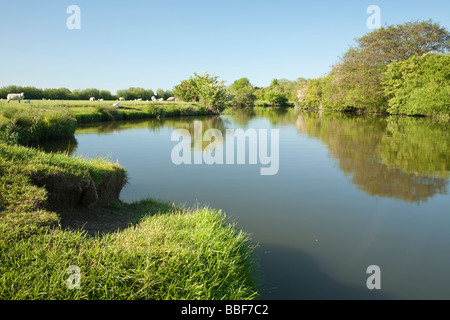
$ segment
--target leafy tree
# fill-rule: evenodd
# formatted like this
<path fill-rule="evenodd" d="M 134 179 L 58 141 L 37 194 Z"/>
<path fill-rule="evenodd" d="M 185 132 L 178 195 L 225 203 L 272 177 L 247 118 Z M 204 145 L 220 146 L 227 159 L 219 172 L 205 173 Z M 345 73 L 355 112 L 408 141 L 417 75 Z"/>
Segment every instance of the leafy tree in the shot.
<path fill-rule="evenodd" d="M 389 107 L 388 112 L 393 114 L 422 115 L 437 116 L 450 115 L 450 55 L 446 54 L 433 54 L 429 53 L 421 56 L 415 56 L 403 61 L 389 64 L 384 75 L 385 80 L 383 84 L 388 98 Z"/>
<path fill-rule="evenodd" d="M 223 81 L 218 82 L 218 76 L 211 74 L 205 72 L 203 75 L 199 75 L 195 72 L 193 77 L 191 78 L 194 89 L 197 94 L 199 98 L 199 102 L 209 109 L 215 112 L 221 112 L 225 108 L 229 98 L 226 88 Z"/>
<path fill-rule="evenodd" d="M 254 87 L 251 84 L 248 78 L 242 78 L 237 80 L 230 86 L 229 90 L 233 97 L 232 105 L 236 107 L 242 108 L 249 107 L 253 107 L 256 97 L 254 93 L 255 91 Z"/>
<path fill-rule="evenodd" d="M 275 87 L 280 85 L 278 79 L 272 79 L 271 82 L 270 87 Z"/>
<path fill-rule="evenodd" d="M 229 96 L 223 81 L 218 82 L 218 76 L 204 72 L 203 76 L 196 73 L 187 80 L 182 81 L 179 85 L 175 86 L 174 91 L 175 97 L 184 101 L 199 102 L 209 109 L 215 112 L 220 112 L 225 108 L 229 101 Z"/>
<path fill-rule="evenodd" d="M 111 93 L 110 91 L 106 90 L 100 90 L 99 93 L 99 98 L 107 100 L 114 100 L 115 98 Z"/>
<path fill-rule="evenodd" d="M 43 90 L 43 97 L 47 98 L 45 99 L 62 100 L 66 100 L 70 98 L 71 96 L 71 92 L 69 89 L 65 88 L 47 88 Z"/>
<path fill-rule="evenodd" d="M 165 91 L 162 89 L 157 89 L 156 94 L 156 98 L 159 98 L 157 99 L 161 98 L 165 99 L 166 97 Z"/>
<path fill-rule="evenodd" d="M 270 104 L 274 106 L 282 106 L 287 105 L 288 99 L 285 94 L 280 92 L 274 91 L 268 91 L 264 96 L 267 101 L 269 101 Z"/>
<path fill-rule="evenodd" d="M 97 100 L 100 95 L 100 93 L 98 89 L 92 88 L 86 88 L 88 89 L 84 89 L 79 92 L 79 96 L 80 100 L 87 100 L 91 97 L 95 97 Z"/>
<path fill-rule="evenodd" d="M 355 108 L 381 111 L 385 111 L 387 107 L 387 99 L 382 84 L 385 72 L 389 63 L 404 60 L 416 55 L 421 55 L 428 52 L 448 52 L 450 36 L 446 29 L 430 20 L 421 22 L 416 21 L 394 26 L 382 27 L 356 40 L 356 46 L 350 48 L 332 69 L 329 75 L 331 75 L 330 86 L 325 89 L 331 99 L 330 104 L 341 109 L 349 108 Z"/>
<path fill-rule="evenodd" d="M 323 89 L 325 81 L 325 77 L 321 78 L 313 79 L 303 83 L 301 87 L 297 92 L 297 101 L 300 107 L 305 108 L 317 108 L 321 109 L 323 106 Z"/>
<path fill-rule="evenodd" d="M 174 95 L 177 99 L 188 102 L 198 102 L 199 98 L 198 94 L 195 89 L 194 86 L 192 79 L 188 79 L 190 80 L 185 80 L 180 83 L 179 85 L 175 86 L 174 91 Z"/>

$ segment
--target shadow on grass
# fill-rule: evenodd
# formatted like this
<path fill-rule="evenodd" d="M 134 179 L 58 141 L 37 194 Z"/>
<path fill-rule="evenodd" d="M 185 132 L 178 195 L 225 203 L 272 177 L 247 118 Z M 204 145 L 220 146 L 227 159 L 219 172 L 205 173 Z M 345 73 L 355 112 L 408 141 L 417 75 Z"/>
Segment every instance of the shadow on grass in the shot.
<path fill-rule="evenodd" d="M 89 236 L 103 235 L 108 233 L 112 233 L 123 230 L 138 223 L 144 216 L 152 215 L 161 212 L 170 211 L 171 204 L 155 201 L 151 199 L 147 199 L 132 203 L 116 202 L 108 205 L 98 206 L 90 209 L 84 208 L 79 208 L 70 212 L 63 212 L 59 213 L 61 220 L 61 227 L 65 229 L 76 230 L 81 229 Z"/>

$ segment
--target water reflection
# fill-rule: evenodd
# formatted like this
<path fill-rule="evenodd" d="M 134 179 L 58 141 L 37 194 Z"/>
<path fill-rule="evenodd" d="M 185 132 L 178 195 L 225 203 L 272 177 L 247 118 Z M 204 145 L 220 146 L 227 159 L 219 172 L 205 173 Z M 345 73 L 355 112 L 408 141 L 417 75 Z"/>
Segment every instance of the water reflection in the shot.
<path fill-rule="evenodd" d="M 286 126 L 295 126 L 298 133 L 319 139 L 328 147 L 330 156 L 338 161 L 339 167 L 359 189 L 372 196 L 389 197 L 415 203 L 423 202 L 438 194 L 447 194 L 450 163 L 450 121 L 424 118 L 385 117 L 366 115 L 352 115 L 336 113 L 318 113 L 297 111 L 291 108 L 281 109 L 265 109 L 233 110 L 224 116 L 175 118 L 111 122 L 81 125 L 76 131 L 76 135 L 91 134 L 109 134 L 132 129 L 146 129 L 156 133 L 166 128 L 185 129 L 194 137 L 194 120 L 201 121 L 202 135 L 210 128 L 219 129 L 226 139 L 225 129 L 235 127 L 249 127 L 254 119 L 267 119 L 273 127 Z M 72 139 L 68 141 L 59 141 L 39 145 L 43 150 L 73 154 L 77 148 L 77 141 Z M 202 146 L 203 150 L 211 142 L 204 140 Z M 193 139 L 190 144 L 194 147 Z"/>
<path fill-rule="evenodd" d="M 261 244 L 259 253 L 265 283 L 262 291 L 265 297 L 277 299 L 418 298 L 448 298 L 450 260 L 448 254 L 450 243 L 448 205 L 449 201 L 448 188 L 450 130 L 448 121 L 428 119 L 345 115 L 337 114 L 299 112 L 292 109 L 240 110 L 217 117 L 193 117 L 102 123 L 80 126 L 76 132 L 77 144 L 59 146 L 61 150 L 89 156 L 110 154 L 126 168 L 130 177 L 130 182 L 121 193 L 121 200 L 130 201 L 150 197 L 191 205 L 198 203 L 221 209 L 251 235 L 255 242 Z M 202 122 L 202 136 L 209 128 L 219 129 L 223 134 L 227 128 L 257 129 L 280 128 L 280 171 L 275 176 L 260 176 L 256 166 L 196 165 L 178 166 L 172 163 L 170 155 L 175 142 L 170 141 L 173 129 L 186 129 L 192 137 L 195 119 Z M 366 287 L 366 267 L 373 263 L 382 267 L 382 291 L 369 291 Z"/>
<path fill-rule="evenodd" d="M 435 194 L 447 194 L 447 185 L 448 171 L 450 167 L 450 157 L 449 148 L 450 134 L 448 121 L 442 121 L 431 119 L 425 119 L 367 116 L 356 116 L 337 114 L 302 113 L 297 115 L 296 124 L 299 132 L 320 138 L 329 148 L 331 156 L 338 160 L 340 169 L 347 175 L 351 176 L 351 181 L 368 194 L 374 196 L 390 197 L 416 203 L 427 200 Z"/>

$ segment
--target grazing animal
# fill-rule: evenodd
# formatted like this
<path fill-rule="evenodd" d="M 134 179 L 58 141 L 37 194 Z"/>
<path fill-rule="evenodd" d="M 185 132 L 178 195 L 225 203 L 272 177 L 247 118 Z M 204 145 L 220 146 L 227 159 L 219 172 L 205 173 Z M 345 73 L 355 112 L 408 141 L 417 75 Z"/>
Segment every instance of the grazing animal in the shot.
<path fill-rule="evenodd" d="M 24 93 L 17 94 L 15 93 L 11 93 L 7 95 L 8 104 L 10 100 L 18 100 L 20 104 L 20 101 L 24 99 Z"/>
<path fill-rule="evenodd" d="M 174 101 L 175 99 L 175 97 L 171 97 L 167 98 L 167 101 Z"/>
<path fill-rule="evenodd" d="M 165 99 L 162 98 L 158 99 L 158 101 L 165 101 L 163 100 Z"/>
<path fill-rule="evenodd" d="M 112 105 L 115 107 L 118 108 L 122 107 L 118 104 L 120 103 L 118 102 Z"/>
<path fill-rule="evenodd" d="M 123 97 L 119 97 L 119 101 L 125 101 L 125 98 Z"/>
<path fill-rule="evenodd" d="M 142 98 L 138 98 L 140 99 L 136 99 L 136 101 L 142 101 Z"/>
<path fill-rule="evenodd" d="M 153 101 L 157 101 L 154 95 L 153 97 L 152 95 L 151 100 Z"/>
<path fill-rule="evenodd" d="M 95 97 L 90 97 L 89 101 L 95 101 Z"/>
<path fill-rule="evenodd" d="M 99 102 L 103 101 L 105 99 L 98 99 Z"/>

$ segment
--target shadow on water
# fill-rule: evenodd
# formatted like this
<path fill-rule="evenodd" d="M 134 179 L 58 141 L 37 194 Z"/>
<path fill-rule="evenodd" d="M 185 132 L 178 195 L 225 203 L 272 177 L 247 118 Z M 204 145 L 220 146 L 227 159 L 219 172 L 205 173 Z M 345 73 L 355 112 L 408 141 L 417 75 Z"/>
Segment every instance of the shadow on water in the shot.
<path fill-rule="evenodd" d="M 338 282 L 323 272 L 318 264 L 311 256 L 293 248 L 278 245 L 268 244 L 263 244 L 255 250 L 255 254 L 262 271 L 260 277 L 261 281 L 260 290 L 262 299 L 277 300 L 366 300 L 393 299 L 390 296 L 381 290 L 370 290 L 366 288 L 366 282 L 368 275 L 362 273 L 361 278 L 362 283 L 361 287 L 357 287 Z"/>

